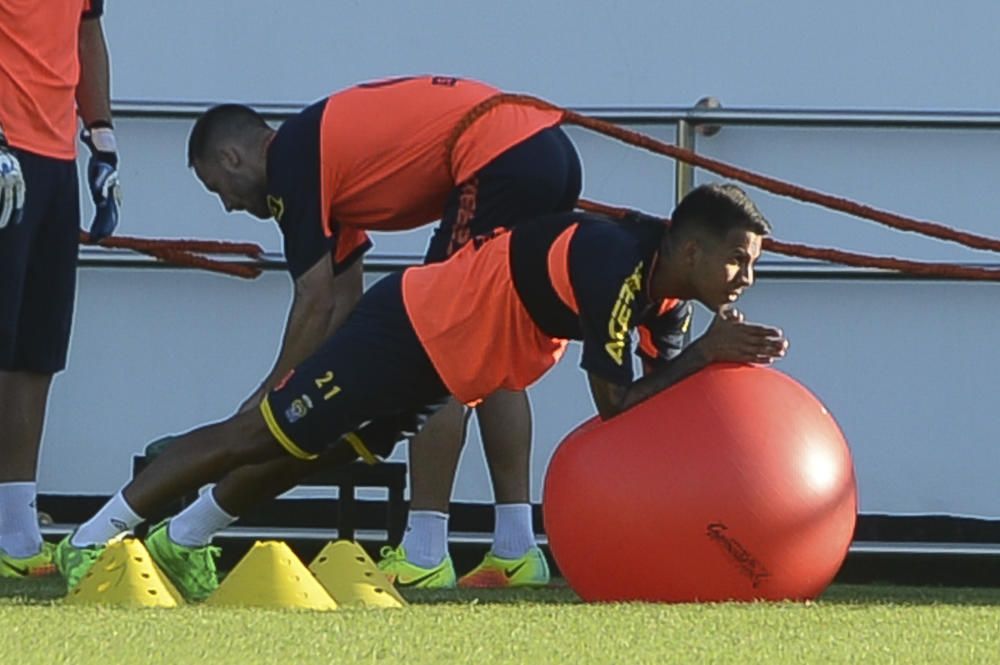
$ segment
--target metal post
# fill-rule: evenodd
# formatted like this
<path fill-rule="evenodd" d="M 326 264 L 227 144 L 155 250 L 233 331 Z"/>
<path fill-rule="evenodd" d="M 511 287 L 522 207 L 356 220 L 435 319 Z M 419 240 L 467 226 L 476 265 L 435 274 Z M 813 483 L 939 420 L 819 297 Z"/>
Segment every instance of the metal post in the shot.
<path fill-rule="evenodd" d="M 694 170 L 691 165 L 678 160 L 675 165 L 675 206 L 694 186 Z M 677 123 L 676 145 L 680 148 L 694 151 L 695 147 L 695 135 L 694 128 L 688 120 L 680 119 Z"/>

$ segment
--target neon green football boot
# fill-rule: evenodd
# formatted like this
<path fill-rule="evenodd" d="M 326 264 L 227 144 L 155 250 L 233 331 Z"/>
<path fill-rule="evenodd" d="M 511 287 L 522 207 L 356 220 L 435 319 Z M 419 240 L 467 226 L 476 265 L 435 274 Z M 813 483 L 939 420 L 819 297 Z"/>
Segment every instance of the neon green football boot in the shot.
<path fill-rule="evenodd" d="M 385 546 L 380 551 L 381 558 L 377 565 L 398 588 L 437 589 L 445 589 L 454 588 L 456 584 L 456 575 L 450 555 L 445 557 L 443 561 L 435 567 L 431 568 L 420 567 L 409 562 L 406 557 L 405 549 L 401 545 L 396 548 Z"/>
<path fill-rule="evenodd" d="M 221 555 L 221 548 L 213 546 L 189 547 L 174 543 L 168 536 L 168 521 L 164 521 L 151 530 L 145 541 L 146 547 L 154 561 L 187 601 L 197 602 L 205 600 L 219 585 L 215 560 Z"/>
<path fill-rule="evenodd" d="M 53 559 L 56 546 L 48 542 L 43 542 L 41 549 L 37 554 L 23 558 L 11 556 L 0 548 L 0 577 L 9 578 L 24 578 L 49 576 L 59 573 Z"/>
<path fill-rule="evenodd" d="M 67 589 L 73 589 L 86 574 L 105 549 L 105 545 L 95 545 L 80 547 L 75 546 L 70 543 L 75 532 L 68 535 L 56 546 L 53 557 L 54 562 L 59 572 L 67 582 Z"/>
<path fill-rule="evenodd" d="M 464 588 L 497 588 L 520 587 L 537 587 L 546 586 L 550 580 L 550 571 L 544 554 L 538 546 L 530 548 L 521 558 L 507 559 L 495 556 L 491 551 L 487 552 L 482 562 L 458 581 L 458 586 Z"/>

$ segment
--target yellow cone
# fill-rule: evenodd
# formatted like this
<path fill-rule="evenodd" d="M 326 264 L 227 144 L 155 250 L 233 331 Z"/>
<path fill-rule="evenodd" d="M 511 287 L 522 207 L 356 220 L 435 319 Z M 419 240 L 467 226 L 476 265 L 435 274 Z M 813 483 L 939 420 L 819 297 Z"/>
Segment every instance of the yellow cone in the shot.
<path fill-rule="evenodd" d="M 132 607 L 176 607 L 183 604 L 183 600 L 173 585 L 155 564 L 142 542 L 130 537 L 110 543 L 82 579 L 67 595 L 66 602 L 74 604 L 108 604 Z"/>
<path fill-rule="evenodd" d="M 224 579 L 217 590 L 206 600 L 205 604 L 217 606 L 247 606 L 269 608 L 290 608 L 320 610 L 333 610 L 338 606 L 329 594 L 285 543 L 276 541 L 258 542 Z"/>
<path fill-rule="evenodd" d="M 386 576 L 377 567 L 360 545 L 352 541 L 341 540 L 327 544 L 308 567 L 339 605 L 350 607 L 400 607 L 407 604 Z"/>

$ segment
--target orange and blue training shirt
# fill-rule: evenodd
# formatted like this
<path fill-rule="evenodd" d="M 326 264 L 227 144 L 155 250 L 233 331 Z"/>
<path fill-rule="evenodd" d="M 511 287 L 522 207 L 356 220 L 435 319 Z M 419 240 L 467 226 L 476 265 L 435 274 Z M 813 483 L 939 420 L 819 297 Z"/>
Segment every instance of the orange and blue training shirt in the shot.
<path fill-rule="evenodd" d="M 402 278 L 403 303 L 416 333 L 444 384 L 455 398 L 472 405 L 498 389 L 522 390 L 538 379 L 559 360 L 569 339 L 583 340 L 581 367 L 619 386 L 632 383 L 632 331 L 640 328 L 638 354 L 648 368 L 679 354 L 692 316 L 689 304 L 675 299 L 653 302 L 649 296 L 649 281 L 665 229 L 662 219 L 633 214 L 620 221 L 586 213 L 564 213 L 543 217 L 489 237 L 475 238 L 446 262 L 407 269 Z"/>
<path fill-rule="evenodd" d="M 545 129 L 560 123 L 560 112 L 513 105 L 499 105 L 484 114 L 462 132 L 450 156 L 447 152 L 448 142 L 467 113 L 481 103 L 501 93 L 497 88 L 472 80 L 440 76 L 416 76 L 365 83 L 331 94 L 283 123 L 267 150 L 268 203 L 285 236 L 285 256 L 295 278 L 328 253 L 333 253 L 336 273 L 342 271 L 371 246 L 365 230 L 405 230 L 431 223 L 441 218 L 449 193 L 500 154 Z"/>
<path fill-rule="evenodd" d="M 104 0 L 1 0 L 0 5 L 0 121 L 9 142 L 14 147 L 46 157 L 69 160 L 76 157 L 75 135 L 77 127 L 76 92 L 80 74 L 78 48 L 81 19 L 95 19 L 101 17 Z"/>

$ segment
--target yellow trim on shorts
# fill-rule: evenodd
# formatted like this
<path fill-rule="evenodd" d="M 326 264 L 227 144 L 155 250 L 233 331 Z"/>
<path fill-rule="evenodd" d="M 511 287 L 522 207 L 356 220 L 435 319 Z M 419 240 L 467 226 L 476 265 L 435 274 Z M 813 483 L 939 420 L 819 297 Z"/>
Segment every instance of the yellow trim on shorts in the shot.
<path fill-rule="evenodd" d="M 343 437 L 365 463 L 371 465 L 377 464 L 379 460 L 376 457 L 367 447 L 361 438 L 354 432 L 349 432 Z"/>
<path fill-rule="evenodd" d="M 260 409 L 269 430 L 279 444 L 289 453 L 296 458 L 306 460 L 311 460 L 315 459 L 320 455 L 307 452 L 296 444 L 282 431 L 273 414 L 269 401 L 269 396 L 265 396 L 260 405 Z"/>

